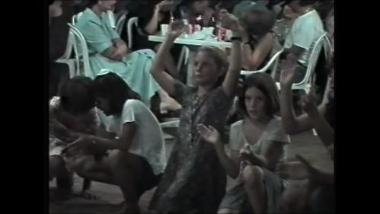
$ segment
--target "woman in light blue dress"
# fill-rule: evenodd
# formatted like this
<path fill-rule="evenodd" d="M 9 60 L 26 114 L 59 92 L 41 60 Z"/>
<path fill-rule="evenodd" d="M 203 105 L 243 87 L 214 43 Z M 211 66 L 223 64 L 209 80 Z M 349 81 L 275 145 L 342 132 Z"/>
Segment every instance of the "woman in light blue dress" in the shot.
<path fill-rule="evenodd" d="M 94 79 L 102 69 L 110 70 L 116 73 L 130 85 L 133 90 L 139 94 L 143 102 L 149 106 L 151 97 L 157 92 L 159 93 L 162 103 L 165 103 L 168 109 L 176 108 L 176 102 L 167 95 L 160 87 L 151 75 L 150 70 L 153 58 L 155 54 L 152 50 L 142 50 L 129 53 L 126 45 L 120 38 L 116 31 L 112 28 L 105 11 L 112 10 L 117 1 L 115 0 L 90 0 L 88 6 L 77 20 L 76 26 L 81 32 L 85 38 L 89 49 L 90 63 L 91 73 L 85 75 Z"/>

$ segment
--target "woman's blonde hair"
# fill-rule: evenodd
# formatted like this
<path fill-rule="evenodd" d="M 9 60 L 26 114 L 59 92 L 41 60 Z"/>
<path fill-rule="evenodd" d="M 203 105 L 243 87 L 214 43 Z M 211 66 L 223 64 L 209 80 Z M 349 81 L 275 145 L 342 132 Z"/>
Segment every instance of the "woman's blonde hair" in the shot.
<path fill-rule="evenodd" d="M 226 53 L 221 49 L 217 47 L 213 46 L 203 46 L 197 50 L 199 51 L 197 52 L 205 52 L 214 60 L 216 64 L 219 68 L 223 69 L 223 72 L 226 72 L 229 64 L 228 61 L 228 59 Z"/>
<path fill-rule="evenodd" d="M 217 81 L 215 86 L 219 86 L 223 81 L 229 65 L 227 55 L 223 50 L 215 46 L 203 46 L 199 48 L 197 52 L 204 52 L 208 54 L 214 61 L 217 66 L 218 71 L 221 72 L 222 75 L 220 75 Z"/>

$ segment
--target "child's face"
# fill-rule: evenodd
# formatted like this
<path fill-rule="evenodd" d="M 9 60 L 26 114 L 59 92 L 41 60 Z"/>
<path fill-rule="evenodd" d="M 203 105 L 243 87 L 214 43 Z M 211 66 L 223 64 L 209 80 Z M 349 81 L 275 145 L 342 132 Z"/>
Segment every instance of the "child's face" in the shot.
<path fill-rule="evenodd" d="M 262 91 L 258 89 L 255 87 L 251 87 L 246 90 L 245 95 L 245 105 L 247 113 L 250 118 L 255 120 L 259 120 L 266 117 L 266 113 L 265 109 L 266 105 L 266 98 Z"/>
<path fill-rule="evenodd" d="M 205 85 L 213 85 L 217 80 L 220 75 L 221 71 L 218 71 L 218 65 L 216 65 L 215 60 L 211 57 L 210 57 L 208 53 L 203 51 L 199 51 L 196 55 L 194 62 L 193 69 L 193 79 L 195 84 L 200 86 Z"/>
<path fill-rule="evenodd" d="M 111 110 L 109 101 L 106 99 L 101 97 L 97 97 L 96 100 L 96 107 L 103 111 L 103 113 L 107 116 L 111 115 Z"/>

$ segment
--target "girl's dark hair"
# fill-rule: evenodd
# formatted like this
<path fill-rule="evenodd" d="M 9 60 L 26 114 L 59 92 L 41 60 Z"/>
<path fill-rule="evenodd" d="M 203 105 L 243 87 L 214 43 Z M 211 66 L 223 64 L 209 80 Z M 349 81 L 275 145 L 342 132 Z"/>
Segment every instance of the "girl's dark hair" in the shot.
<path fill-rule="evenodd" d="M 49 6 L 54 3 L 55 0 L 49 0 L 48 3 Z"/>
<path fill-rule="evenodd" d="M 86 77 L 74 77 L 64 83 L 60 89 L 59 94 L 60 100 L 60 104 L 63 109 L 64 110 L 73 114 L 79 114 L 86 113 L 90 110 L 95 106 L 95 99 L 93 87 L 93 82 L 90 78 Z"/>
<path fill-rule="evenodd" d="M 95 96 L 103 98 L 109 101 L 110 109 L 111 112 L 116 114 L 121 112 L 125 101 L 128 99 L 140 99 L 140 96 L 130 88 L 126 82 L 120 77 L 116 74 L 111 72 L 104 75 L 97 76 L 94 81 L 94 86 Z"/>
<path fill-rule="evenodd" d="M 243 112 L 243 113 L 247 115 L 247 113 L 245 103 L 245 94 L 248 89 L 252 87 L 254 87 L 258 89 L 263 93 L 265 97 L 265 101 L 266 111 L 267 115 L 271 117 L 279 113 L 280 108 L 279 101 L 279 97 L 276 85 L 271 76 L 266 73 L 255 73 L 246 77 L 244 81 L 242 93 L 239 96 L 239 107 Z"/>

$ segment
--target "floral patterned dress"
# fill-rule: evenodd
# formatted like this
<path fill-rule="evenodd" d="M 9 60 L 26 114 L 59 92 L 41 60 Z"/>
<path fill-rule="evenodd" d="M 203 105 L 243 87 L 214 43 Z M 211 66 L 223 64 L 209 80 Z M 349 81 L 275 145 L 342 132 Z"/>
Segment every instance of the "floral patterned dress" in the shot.
<path fill-rule="evenodd" d="M 203 141 L 197 131 L 197 124 L 213 125 L 220 133 L 224 133 L 224 127 L 227 115 L 232 103 L 232 98 L 227 96 L 221 87 L 217 87 L 204 96 L 198 97 L 195 88 L 189 87 L 179 82 L 175 83 L 175 91 L 174 95 L 175 99 L 179 101 L 183 107 L 181 114 L 178 138 L 168 162 L 167 168 L 160 182 L 150 205 L 150 209 L 162 213 L 216 213 L 219 204 L 225 192 L 226 179 L 226 175 L 224 170 L 220 164 L 214 146 Z"/>

